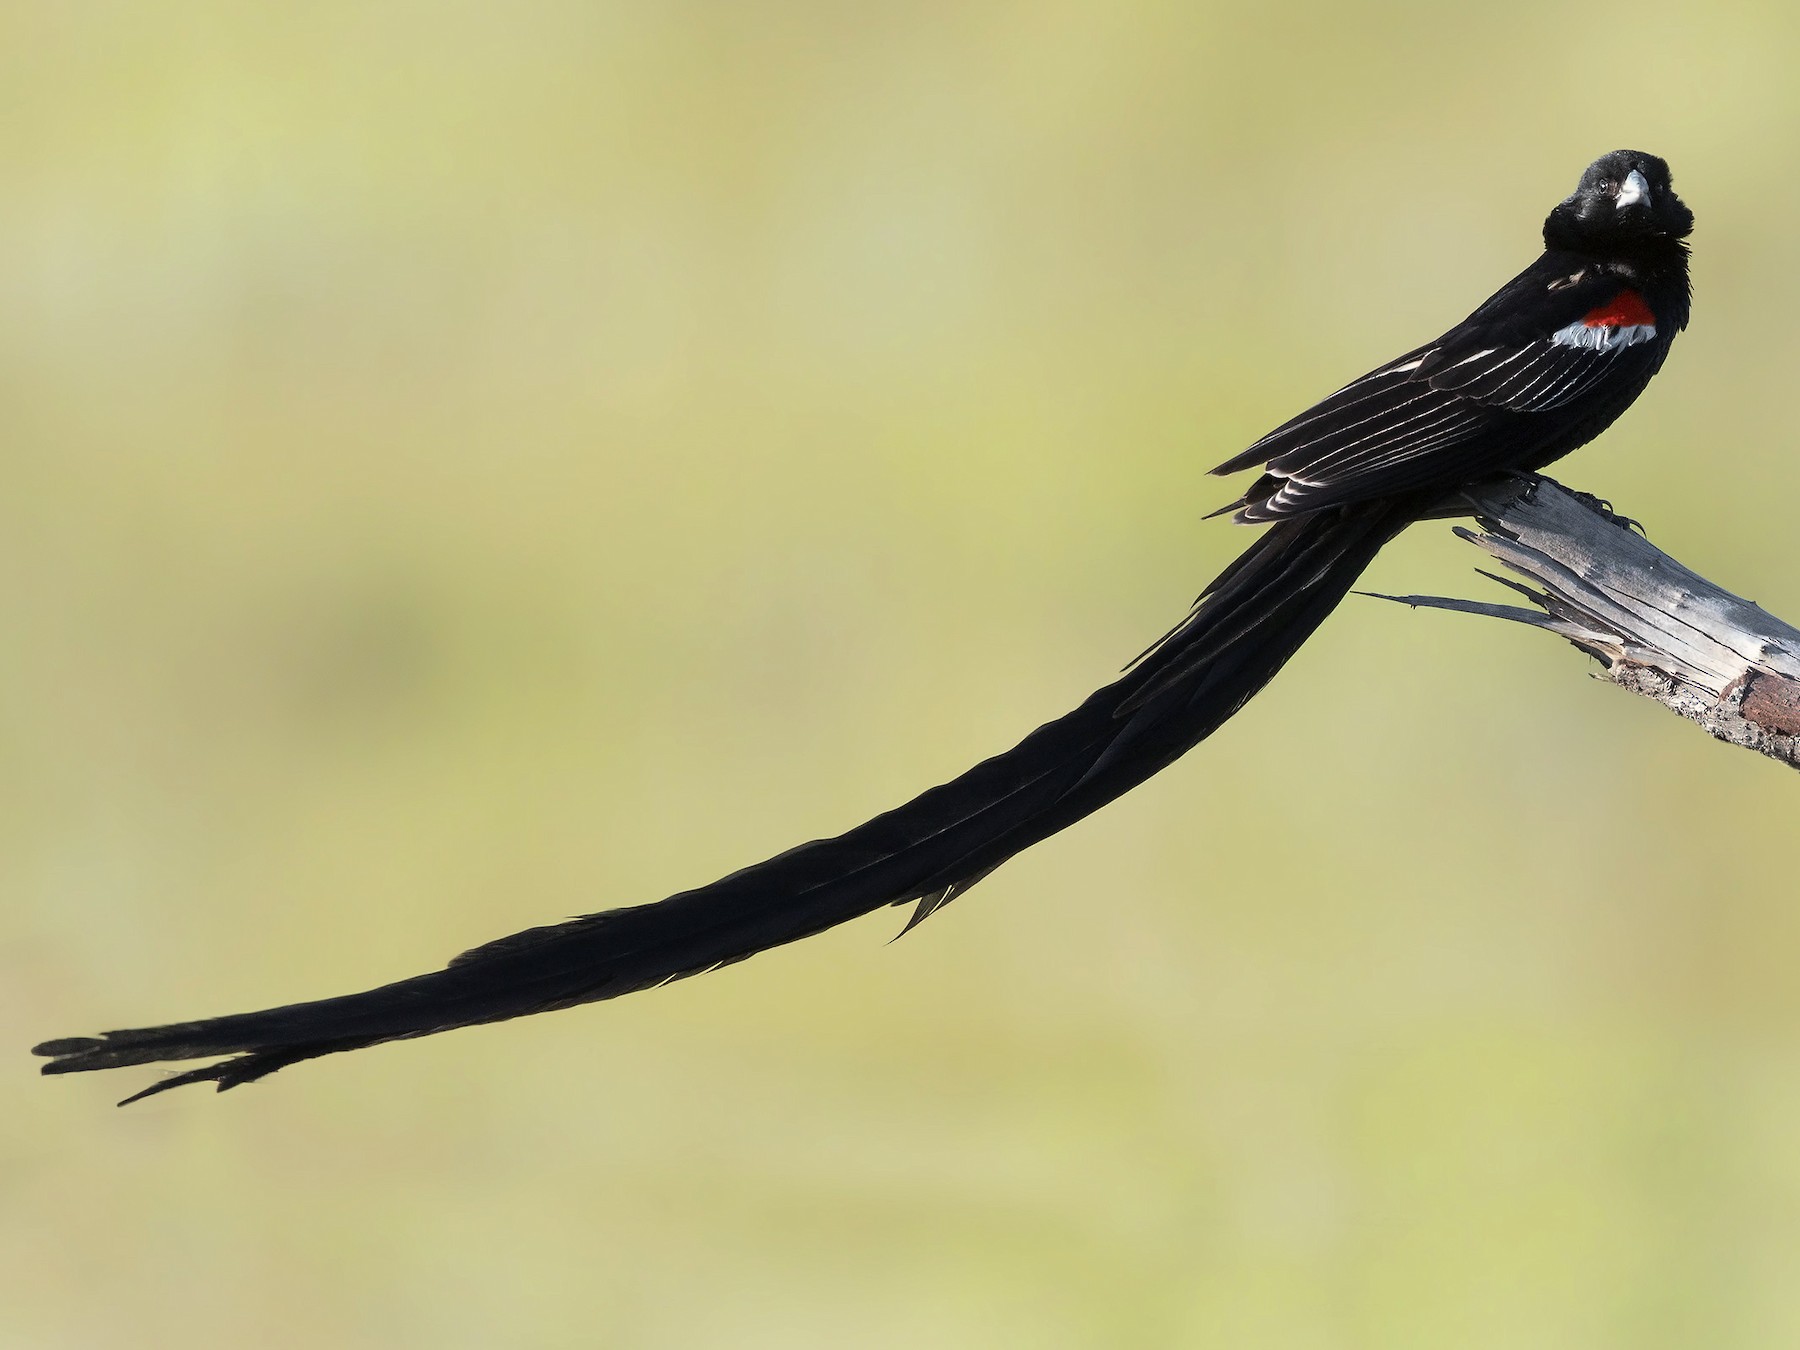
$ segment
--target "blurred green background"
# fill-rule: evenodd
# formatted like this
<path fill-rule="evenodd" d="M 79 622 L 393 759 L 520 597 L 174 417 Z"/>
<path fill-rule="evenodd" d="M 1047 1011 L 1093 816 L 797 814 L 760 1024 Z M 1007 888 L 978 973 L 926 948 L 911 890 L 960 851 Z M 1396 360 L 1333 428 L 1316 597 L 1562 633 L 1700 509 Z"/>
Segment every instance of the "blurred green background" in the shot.
<path fill-rule="evenodd" d="M 857 4 L 14 4 L 0 6 L 0 881 L 0 1343 L 10 1347 L 1684 1347 L 1800 1344 L 1800 954 L 1791 776 L 1584 676 L 1583 657 L 1524 630 L 1353 599 L 1260 700 L 1175 770 L 1012 865 L 896 947 L 897 911 L 654 995 L 304 1066 L 250 1090 L 110 1107 L 156 1070 L 40 1083 L 24 1050 L 37 1039 L 330 994 L 410 974 L 504 931 L 682 889 L 895 804 L 1066 710 L 1170 623 L 1248 535 L 1202 517 L 1232 491 L 1202 472 L 1333 386 L 1451 324 L 1534 254 L 1540 220 L 1593 156 L 1623 144 L 1667 155 L 1697 216 L 1695 324 L 1640 407 L 1562 475 L 1619 503 L 1680 557 L 1791 618 L 1800 612 L 1791 413 L 1800 313 L 1800 15 L 1791 4 Z M 1474 553 L 1431 524 L 1391 547 L 1368 577 L 1375 589 L 1481 594 Z"/>

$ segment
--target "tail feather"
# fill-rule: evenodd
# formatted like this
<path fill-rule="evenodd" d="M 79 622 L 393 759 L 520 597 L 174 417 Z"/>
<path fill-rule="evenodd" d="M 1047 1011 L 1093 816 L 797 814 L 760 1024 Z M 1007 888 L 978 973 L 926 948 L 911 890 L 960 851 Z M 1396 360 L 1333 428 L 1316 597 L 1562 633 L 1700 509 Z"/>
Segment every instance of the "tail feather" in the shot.
<path fill-rule="evenodd" d="M 215 1056 L 233 1057 L 168 1078 L 127 1101 L 189 1083 L 212 1081 L 223 1091 L 304 1059 L 618 996 L 720 967 L 887 906 L 918 902 L 909 929 L 1020 851 L 1079 820 L 1157 772 L 1223 724 L 1273 677 L 1351 588 L 1381 546 L 1417 514 L 1400 505 L 1374 504 L 1275 523 L 1212 583 L 1187 618 L 1113 683 L 1001 754 L 836 838 L 814 841 L 661 902 L 603 912 L 510 935 L 466 951 L 443 969 L 356 994 L 198 1021 L 49 1041 L 36 1047 L 46 1073 L 68 1073 Z"/>

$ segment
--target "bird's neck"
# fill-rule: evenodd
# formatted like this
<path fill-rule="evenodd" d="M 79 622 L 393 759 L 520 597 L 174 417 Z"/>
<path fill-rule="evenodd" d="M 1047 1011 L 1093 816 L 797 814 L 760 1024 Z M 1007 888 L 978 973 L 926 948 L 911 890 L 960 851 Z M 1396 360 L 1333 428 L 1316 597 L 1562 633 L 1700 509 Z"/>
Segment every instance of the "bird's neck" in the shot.
<path fill-rule="evenodd" d="M 1550 245 L 1549 253 L 1575 268 L 1595 268 L 1644 295 L 1657 315 L 1676 332 L 1686 326 L 1691 300 L 1687 247 L 1683 242 L 1667 239 L 1574 243 L 1564 240 Z"/>

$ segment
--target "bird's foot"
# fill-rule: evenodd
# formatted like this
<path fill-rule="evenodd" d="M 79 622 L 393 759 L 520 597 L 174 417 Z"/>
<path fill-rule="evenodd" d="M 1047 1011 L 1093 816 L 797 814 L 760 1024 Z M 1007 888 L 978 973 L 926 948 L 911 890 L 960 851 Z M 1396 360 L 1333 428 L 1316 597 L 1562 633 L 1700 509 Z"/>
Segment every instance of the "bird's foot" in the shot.
<path fill-rule="evenodd" d="M 1505 499 L 1530 502 L 1545 479 L 1543 475 L 1517 470 L 1505 470 L 1454 491 L 1424 512 L 1420 519 L 1446 519 L 1473 514 L 1479 516 L 1484 504 L 1490 501 L 1497 487 L 1501 485 L 1514 485 L 1517 492 Z"/>
<path fill-rule="evenodd" d="M 1617 512 L 1610 501 L 1591 494 L 1570 488 L 1565 488 L 1578 502 L 1608 522 L 1621 528 L 1635 531 L 1647 539 L 1647 534 L 1640 521 Z"/>
<path fill-rule="evenodd" d="M 1516 470 L 1506 470 L 1496 476 L 1500 481 L 1513 482 L 1521 486 L 1520 498 L 1527 502 L 1532 501 L 1545 480 L 1544 476 L 1535 472 Z"/>

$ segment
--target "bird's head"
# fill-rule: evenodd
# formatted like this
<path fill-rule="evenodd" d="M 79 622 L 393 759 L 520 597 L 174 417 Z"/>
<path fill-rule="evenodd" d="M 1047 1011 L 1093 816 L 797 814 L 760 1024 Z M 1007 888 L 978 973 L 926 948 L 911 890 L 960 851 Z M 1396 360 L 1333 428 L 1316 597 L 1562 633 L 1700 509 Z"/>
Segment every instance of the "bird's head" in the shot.
<path fill-rule="evenodd" d="M 1618 150 L 1598 158 L 1583 174 L 1575 191 L 1551 212 L 1543 227 L 1547 246 L 1585 251 L 1609 251 L 1679 241 L 1693 230 L 1694 216 L 1673 190 L 1668 164 L 1659 157 L 1639 151 Z"/>

